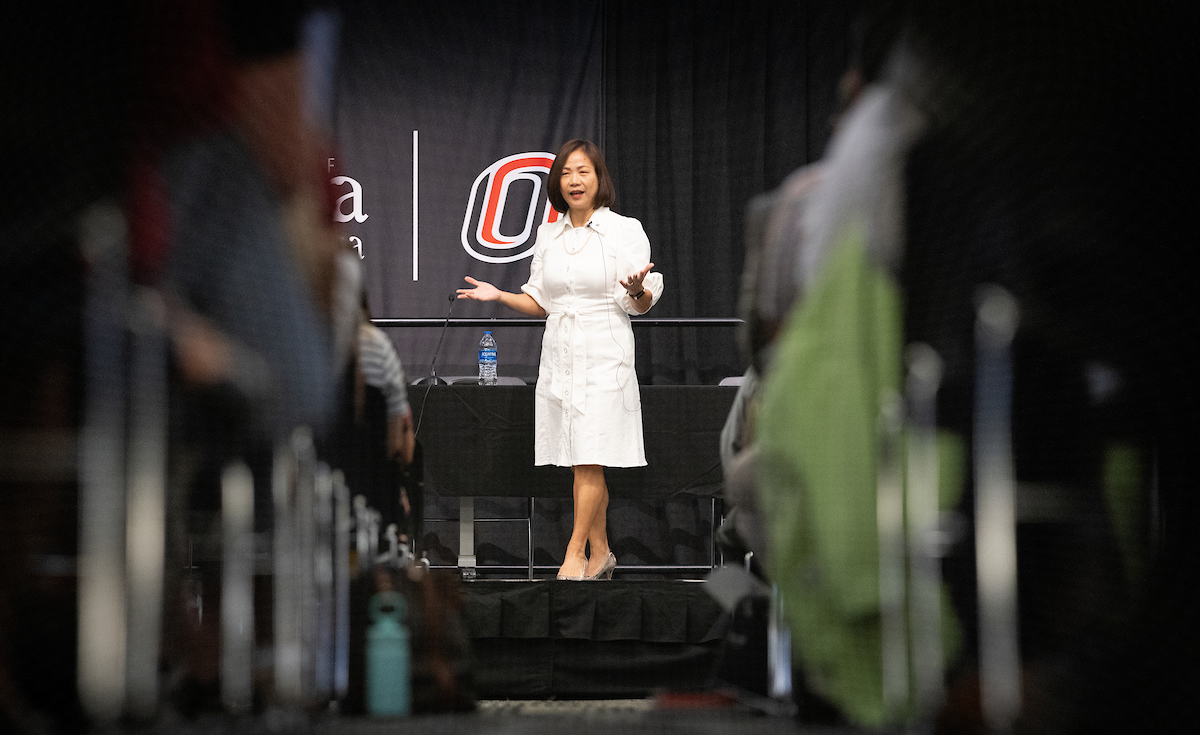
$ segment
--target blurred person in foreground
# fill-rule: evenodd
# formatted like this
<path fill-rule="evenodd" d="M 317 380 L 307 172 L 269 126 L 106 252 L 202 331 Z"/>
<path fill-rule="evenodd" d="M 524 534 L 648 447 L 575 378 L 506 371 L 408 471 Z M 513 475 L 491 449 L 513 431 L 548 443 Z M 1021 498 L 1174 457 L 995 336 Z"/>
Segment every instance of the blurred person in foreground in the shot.
<path fill-rule="evenodd" d="M 910 718 L 916 702 L 894 709 L 883 700 L 877 494 L 879 420 L 884 406 L 902 391 L 904 346 L 924 342 L 940 356 L 943 376 L 936 403 L 941 507 L 972 518 L 975 293 L 984 284 L 1001 285 L 1016 297 L 1022 318 L 1013 346 L 1013 459 L 1019 493 L 1017 527 L 1023 705 L 1016 727 L 1033 733 L 1174 727 L 1189 721 L 1190 707 L 1174 673 L 1192 665 L 1196 646 L 1195 476 L 1197 331 L 1186 284 L 1191 267 L 1173 267 L 1195 250 L 1181 213 L 1195 210 L 1193 195 L 1179 185 L 1196 155 L 1176 146 L 1184 129 L 1172 108 L 1186 51 L 1175 20 L 1164 11 L 999 5 L 967 8 L 950 3 L 900 3 L 903 31 L 877 84 L 868 85 L 832 141 L 823 177 L 806 210 L 797 274 L 800 296 L 778 341 L 756 421 L 760 455 L 758 479 L 769 552 L 767 572 L 784 594 L 797 656 L 812 686 L 856 724 L 874 726 Z M 942 711 L 919 713 L 945 732 L 983 731 L 978 688 L 973 535 L 968 526 L 941 561 L 953 608 L 943 605 L 943 647 L 951 673 Z M 1146 512 L 1160 507 L 1166 533 Z"/>
<path fill-rule="evenodd" d="M 255 527 L 271 528 L 273 512 L 271 473 L 274 449 L 298 427 L 308 426 L 318 438 L 329 429 L 336 406 L 339 354 L 355 337 L 357 310 L 339 309 L 339 293 L 356 285 L 336 259 L 337 245 L 324 178 L 322 142 L 304 112 L 305 81 L 299 34 L 308 3 L 193 1 L 179 4 L 145 6 L 138 18 L 140 92 L 128 208 L 133 277 L 158 288 L 164 295 L 173 366 L 168 489 L 168 563 L 163 655 L 168 667 L 168 693 L 176 707 L 188 713 L 214 705 L 218 694 L 219 616 L 199 614 L 204 607 L 214 608 L 218 595 L 217 565 L 201 563 L 184 575 L 189 536 L 211 534 L 220 515 L 220 472 L 229 461 L 245 460 L 254 477 Z"/>
<path fill-rule="evenodd" d="M 829 163 L 829 151 L 822 159 L 797 169 L 775 190 L 755 198 L 747 206 L 746 257 L 739 293 L 739 316 L 745 321 L 738 329 L 738 345 L 748 366 L 721 434 L 721 457 L 724 472 L 726 515 L 716 538 L 726 556 L 747 559 L 750 572 L 772 583 L 772 547 L 767 534 L 774 526 L 764 511 L 759 488 L 760 444 L 755 428 L 762 403 L 763 381 L 771 376 L 778 341 L 798 300 L 803 299 L 807 215 L 824 181 Z M 888 54 L 898 32 L 898 19 L 893 8 L 868 5 L 858 8 L 851 26 L 853 49 L 849 66 L 839 81 L 832 135 L 837 136 L 846 118 L 869 85 L 879 81 Z M 792 692 L 803 721 L 828 723 L 845 722 L 845 707 L 806 663 L 803 653 L 794 659 Z M 738 652 L 732 647 L 729 677 L 746 678 Z M 747 622 L 766 630 L 766 601 L 759 602 L 759 620 Z M 812 645 L 807 641 L 795 641 L 799 647 Z M 751 672 L 757 659 L 751 654 Z M 742 686 L 755 686 L 748 678 Z"/>

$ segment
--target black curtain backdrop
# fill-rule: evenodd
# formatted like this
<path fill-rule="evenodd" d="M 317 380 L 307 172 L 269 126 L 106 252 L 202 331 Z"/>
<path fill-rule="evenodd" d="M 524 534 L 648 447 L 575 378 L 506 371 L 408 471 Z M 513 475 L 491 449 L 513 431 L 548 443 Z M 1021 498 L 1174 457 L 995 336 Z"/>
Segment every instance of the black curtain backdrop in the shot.
<path fill-rule="evenodd" d="M 718 2 L 609 0 L 606 10 L 605 79 L 606 157 L 618 188 L 617 212 L 641 219 L 650 239 L 653 260 L 666 279 L 664 294 L 652 316 L 734 317 L 743 256 L 743 215 L 749 198 L 776 187 L 791 170 L 820 158 L 830 133 L 838 80 L 848 63 L 851 4 L 820 0 L 813 2 Z M 730 328 L 639 330 L 637 342 L 638 375 L 643 383 L 710 383 L 743 372 Z"/>
<path fill-rule="evenodd" d="M 443 317 L 448 295 L 468 273 L 514 291 L 528 278 L 529 258 L 498 264 L 472 259 L 458 241 L 474 178 L 501 157 L 532 151 L 554 152 L 568 137 L 590 137 L 604 147 L 619 196 L 614 210 L 641 220 L 650 238 L 653 259 L 666 280 L 666 291 L 651 317 L 734 317 L 743 256 L 743 213 L 750 198 L 777 186 L 789 172 L 820 157 L 830 133 L 838 79 L 847 65 L 850 6 L 830 0 L 806 2 L 639 2 L 615 0 L 575 3 L 403 3 L 359 0 L 342 4 L 343 30 L 334 118 L 340 152 L 330 175 L 346 175 L 360 183 L 363 220 L 340 225 L 363 242 L 365 277 L 375 317 Z M 637 373 L 644 384 L 712 383 L 742 372 L 731 327 L 638 329 Z M 501 374 L 536 377 L 541 330 L 499 329 Z M 425 375 L 438 337 L 436 329 L 389 329 L 412 376 Z M 480 329 L 451 329 L 439 359 L 441 375 L 472 374 Z M 420 278 L 412 277 L 412 130 L 420 130 Z M 460 302 L 454 316 L 515 316 L 498 305 Z M 515 211 L 510 197 L 503 222 L 523 224 L 525 210 Z"/>

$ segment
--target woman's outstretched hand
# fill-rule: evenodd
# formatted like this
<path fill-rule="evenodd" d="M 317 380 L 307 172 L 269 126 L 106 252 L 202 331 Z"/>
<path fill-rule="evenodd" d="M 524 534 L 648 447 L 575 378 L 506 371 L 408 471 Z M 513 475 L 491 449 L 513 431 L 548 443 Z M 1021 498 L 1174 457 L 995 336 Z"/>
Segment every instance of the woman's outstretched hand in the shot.
<path fill-rule="evenodd" d="M 481 301 L 494 301 L 527 315 L 542 318 L 546 317 L 546 313 L 534 298 L 525 293 L 512 293 L 500 290 L 488 282 L 481 281 L 466 275 L 465 280 L 474 287 L 457 289 L 457 298 Z"/>
<path fill-rule="evenodd" d="M 641 271 L 635 274 L 631 274 L 626 280 L 619 280 L 620 285 L 624 287 L 629 295 L 634 295 L 640 292 L 643 288 L 642 283 L 649 272 L 650 272 L 654 265 L 651 261 Z"/>
<path fill-rule="evenodd" d="M 483 301 L 495 301 L 500 299 L 501 295 L 501 291 L 488 282 L 480 281 L 466 275 L 465 280 L 469 283 L 473 285 L 473 288 L 461 288 L 457 290 L 457 299 L 469 299 Z"/>

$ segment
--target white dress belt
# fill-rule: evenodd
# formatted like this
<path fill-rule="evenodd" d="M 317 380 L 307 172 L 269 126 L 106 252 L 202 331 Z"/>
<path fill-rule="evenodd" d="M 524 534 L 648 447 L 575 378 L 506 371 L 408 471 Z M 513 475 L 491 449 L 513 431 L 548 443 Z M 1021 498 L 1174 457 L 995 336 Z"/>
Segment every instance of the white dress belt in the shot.
<path fill-rule="evenodd" d="M 550 394 L 563 403 L 572 406 L 582 414 L 586 412 L 586 390 L 587 342 L 585 332 L 579 321 L 580 312 L 572 307 L 548 315 L 547 329 L 554 329 L 555 338 L 555 350 L 550 388 Z M 603 313 L 604 307 L 586 310 L 582 313 Z"/>

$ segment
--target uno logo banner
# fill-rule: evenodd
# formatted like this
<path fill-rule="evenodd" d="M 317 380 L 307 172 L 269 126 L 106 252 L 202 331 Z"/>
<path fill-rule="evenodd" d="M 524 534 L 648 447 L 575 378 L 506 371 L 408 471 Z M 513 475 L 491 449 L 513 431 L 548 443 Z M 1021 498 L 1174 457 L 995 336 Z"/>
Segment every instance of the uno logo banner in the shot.
<path fill-rule="evenodd" d="M 491 164 L 475 179 L 466 210 L 461 235 L 461 242 L 467 253 L 477 260 L 490 263 L 507 263 L 531 256 L 538 225 L 558 221 L 560 214 L 550 206 L 545 192 L 549 171 L 554 159 L 553 154 L 542 152 L 528 152 L 508 156 Z"/>

